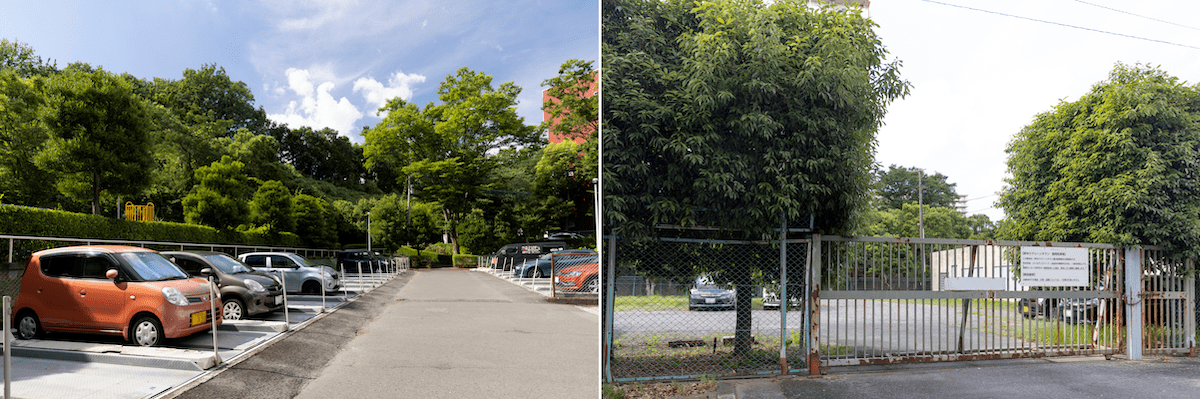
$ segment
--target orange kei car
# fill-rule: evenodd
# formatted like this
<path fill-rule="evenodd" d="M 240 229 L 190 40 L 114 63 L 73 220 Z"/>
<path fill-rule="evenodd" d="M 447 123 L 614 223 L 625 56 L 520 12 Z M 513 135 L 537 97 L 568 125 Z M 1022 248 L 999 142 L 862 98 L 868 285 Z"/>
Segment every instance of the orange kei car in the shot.
<path fill-rule="evenodd" d="M 45 250 L 33 254 L 21 281 L 20 292 L 14 305 L 15 321 L 19 339 L 31 339 L 50 331 L 115 335 L 141 346 L 159 345 L 167 338 L 176 338 L 211 329 L 214 321 L 221 323 L 219 297 L 216 304 L 210 304 L 210 283 L 202 279 L 193 278 L 153 250 L 143 248 L 119 246 L 78 246 Z M 216 308 L 218 317 L 211 317 L 210 308 Z"/>
<path fill-rule="evenodd" d="M 554 281 L 558 290 L 578 292 L 588 292 L 599 293 L 599 280 L 598 276 L 599 268 L 598 263 L 593 262 L 585 264 L 569 266 L 556 271 Z"/>

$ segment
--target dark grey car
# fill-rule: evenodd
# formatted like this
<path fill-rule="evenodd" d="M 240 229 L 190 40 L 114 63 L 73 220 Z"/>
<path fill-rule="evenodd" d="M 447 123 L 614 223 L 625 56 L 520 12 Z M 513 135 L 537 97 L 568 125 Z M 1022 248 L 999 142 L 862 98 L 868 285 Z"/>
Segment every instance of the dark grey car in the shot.
<path fill-rule="evenodd" d="M 701 276 L 696 279 L 695 284 L 689 292 L 689 301 L 688 310 L 709 309 L 726 309 L 731 310 L 736 308 L 736 290 L 729 289 L 716 285 L 708 276 Z"/>
<path fill-rule="evenodd" d="M 283 308 L 284 301 L 281 283 L 273 277 L 263 272 L 255 270 L 226 254 L 218 252 L 188 252 L 173 251 L 160 253 L 192 276 L 201 276 L 200 271 L 206 268 L 211 269 L 217 280 L 223 303 L 223 319 L 239 320 L 249 316 L 269 313 Z"/>

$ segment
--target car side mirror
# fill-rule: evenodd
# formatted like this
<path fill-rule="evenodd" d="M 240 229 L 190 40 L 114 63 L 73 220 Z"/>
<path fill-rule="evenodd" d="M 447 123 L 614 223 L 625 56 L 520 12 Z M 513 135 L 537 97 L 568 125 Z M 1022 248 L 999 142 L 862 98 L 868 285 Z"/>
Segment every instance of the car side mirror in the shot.
<path fill-rule="evenodd" d="M 117 283 L 127 281 L 126 277 L 121 276 L 117 269 L 108 269 L 105 274 L 106 278 L 107 278 Z"/>
<path fill-rule="evenodd" d="M 214 273 L 211 268 L 202 268 L 200 271 L 200 275 L 207 278 L 211 279 L 215 283 L 219 285 L 220 281 L 219 276 Z"/>

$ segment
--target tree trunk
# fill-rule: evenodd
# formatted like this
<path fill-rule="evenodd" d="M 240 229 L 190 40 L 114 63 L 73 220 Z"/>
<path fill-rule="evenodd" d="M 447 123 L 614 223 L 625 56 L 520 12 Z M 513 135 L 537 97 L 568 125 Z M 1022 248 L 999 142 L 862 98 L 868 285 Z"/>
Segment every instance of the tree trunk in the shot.
<path fill-rule="evenodd" d="M 456 229 L 457 224 L 451 222 L 450 211 L 447 209 L 443 208 L 443 215 L 446 222 L 447 228 L 447 234 L 450 239 L 452 246 L 452 251 L 454 255 L 459 255 L 460 251 L 458 242 L 457 238 Z"/>
<path fill-rule="evenodd" d="M 749 284 L 739 284 L 736 288 L 736 326 L 734 355 L 745 355 L 749 353 L 753 345 L 752 326 L 752 316 L 751 309 L 754 292 L 753 285 Z"/>
<path fill-rule="evenodd" d="M 93 171 L 93 175 L 92 192 L 93 195 L 92 208 L 93 215 L 99 215 L 99 171 Z"/>

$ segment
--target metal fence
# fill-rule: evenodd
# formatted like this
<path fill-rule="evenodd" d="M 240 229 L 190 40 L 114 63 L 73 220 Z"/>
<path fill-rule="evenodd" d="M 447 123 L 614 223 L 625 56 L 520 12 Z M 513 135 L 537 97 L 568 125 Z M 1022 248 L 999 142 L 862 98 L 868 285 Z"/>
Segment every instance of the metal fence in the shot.
<path fill-rule="evenodd" d="M 605 317 L 612 317 L 606 340 L 607 371 L 613 380 L 776 374 L 788 367 L 785 359 L 803 359 L 806 355 L 805 317 L 803 295 L 807 240 L 790 240 L 786 257 L 777 243 L 712 240 L 663 240 L 656 241 L 617 241 L 615 247 L 616 275 L 611 279 L 613 296 L 611 314 L 605 305 Z M 783 285 L 784 270 L 795 278 Z M 780 306 L 782 296 L 790 297 L 790 306 Z"/>
<path fill-rule="evenodd" d="M 773 243 L 685 239 L 642 241 L 609 239 L 604 258 L 603 355 L 606 381 L 625 381 L 807 372 L 816 375 L 830 366 L 1083 355 L 1125 354 L 1136 359 L 1143 354 L 1195 354 L 1198 308 L 1194 264 L 1157 248 L 1123 248 L 1105 244 L 829 236 L 813 235 L 811 239 Z M 791 306 L 779 306 L 783 295 Z"/>

